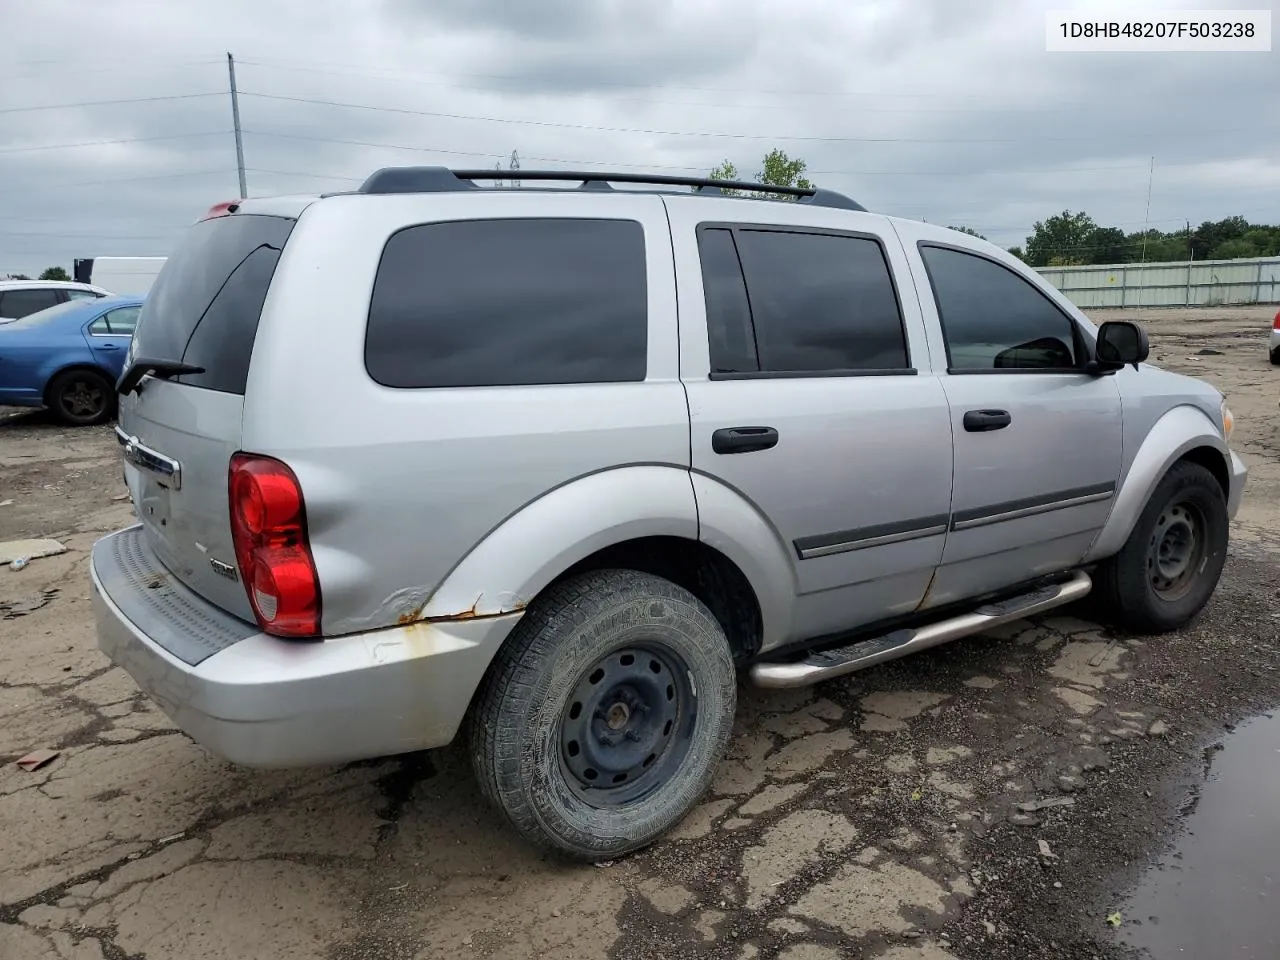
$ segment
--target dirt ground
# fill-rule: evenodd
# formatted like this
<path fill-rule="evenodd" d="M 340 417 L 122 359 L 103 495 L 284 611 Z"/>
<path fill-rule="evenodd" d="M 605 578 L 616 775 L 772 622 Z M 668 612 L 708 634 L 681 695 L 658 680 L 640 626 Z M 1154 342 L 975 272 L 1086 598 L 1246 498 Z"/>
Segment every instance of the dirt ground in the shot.
<path fill-rule="evenodd" d="M 93 540 L 131 521 L 111 428 L 63 430 L 38 413 L 1 411 L 0 541 L 38 535 L 60 539 L 70 552 L 0 573 L 0 952 L 2 960 L 461 958 L 731 958 L 935 960 L 1123 957 L 1108 917 L 1179 824 L 1207 747 L 1231 725 L 1280 703 L 1277 596 L 1280 592 L 1280 370 L 1269 367 L 1264 343 L 1273 308 L 1143 312 L 1160 365 L 1205 377 L 1227 392 L 1237 420 L 1235 446 L 1253 470 L 1221 588 L 1203 617 L 1183 633 L 1157 638 L 1114 635 L 1089 622 L 1087 609 L 1006 628 L 802 692 L 743 691 L 737 734 L 710 795 L 669 838 L 636 856 L 605 866 L 570 866 L 527 850 L 484 808 L 457 749 L 325 769 L 264 773 L 231 768 L 180 735 L 95 648 L 85 564 Z M 27 773 L 12 761 L 36 747 L 62 751 L 49 766 Z"/>

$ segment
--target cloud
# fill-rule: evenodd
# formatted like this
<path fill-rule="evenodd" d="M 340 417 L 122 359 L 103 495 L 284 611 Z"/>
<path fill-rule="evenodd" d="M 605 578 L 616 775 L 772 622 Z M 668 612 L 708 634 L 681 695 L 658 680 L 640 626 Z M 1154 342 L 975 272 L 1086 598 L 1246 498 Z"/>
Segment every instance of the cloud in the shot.
<path fill-rule="evenodd" d="M 332 2 L 222 0 L 218 5 L 124 0 L 47 0 L 6 7 L 6 36 L 21 38 L 0 70 L 0 272 L 33 272 L 81 256 L 165 254 L 204 208 L 238 194 L 224 51 L 236 53 L 249 189 L 255 195 L 348 189 L 380 166 L 410 162 L 492 167 L 517 149 L 525 167 L 596 167 L 700 174 L 727 157 L 748 173 L 774 145 L 805 158 L 818 183 L 853 195 L 872 210 L 974 227 L 1005 246 L 1022 241 L 1033 222 L 1068 207 L 1135 230 L 1144 220 L 1150 157 L 1155 156 L 1150 219 L 1163 227 L 1235 215 L 1280 223 L 1280 122 L 1274 108 L 1275 54 L 1051 54 L 1044 52 L 1044 12 L 1071 4 L 1056 0 L 1011 4 L 969 0 L 799 0 L 789 6 L 755 0 L 547 0 L 536 5 L 495 0 Z M 66 45 L 65 24 L 96 42 Z"/>

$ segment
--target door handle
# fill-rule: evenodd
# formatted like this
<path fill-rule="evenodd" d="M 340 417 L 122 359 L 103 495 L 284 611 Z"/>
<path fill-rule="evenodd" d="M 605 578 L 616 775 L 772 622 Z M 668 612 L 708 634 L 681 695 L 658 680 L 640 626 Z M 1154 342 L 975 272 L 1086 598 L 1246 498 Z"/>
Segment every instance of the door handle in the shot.
<path fill-rule="evenodd" d="M 108 351 L 114 351 L 119 349 L 119 345 L 112 343 L 104 343 L 96 345 L 98 349 Z"/>
<path fill-rule="evenodd" d="M 716 454 L 730 454 L 750 452 L 770 449 L 778 444 L 779 434 L 775 428 L 763 426 L 746 426 L 733 428 L 724 428 L 714 431 L 712 437 L 712 448 Z"/>
<path fill-rule="evenodd" d="M 1010 425 L 1012 418 L 1008 411 L 992 409 L 967 411 L 963 417 L 963 428 L 969 432 L 986 432 L 1001 429 Z"/>

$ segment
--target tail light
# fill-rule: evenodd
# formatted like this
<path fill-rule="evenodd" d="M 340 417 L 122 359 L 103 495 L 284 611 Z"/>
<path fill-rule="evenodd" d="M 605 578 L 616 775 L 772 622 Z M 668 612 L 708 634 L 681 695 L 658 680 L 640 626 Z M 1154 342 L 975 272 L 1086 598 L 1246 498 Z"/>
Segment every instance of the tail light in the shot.
<path fill-rule="evenodd" d="M 1273 330 L 1280 330 L 1280 311 L 1278 311 L 1273 321 Z"/>
<path fill-rule="evenodd" d="M 285 637 L 305 637 L 319 634 L 321 601 L 318 577 L 308 540 L 305 509 L 301 487 L 291 468 L 274 458 L 239 453 L 231 458 L 229 474 L 229 498 L 234 547 L 240 574 L 257 620 L 265 633 Z"/>

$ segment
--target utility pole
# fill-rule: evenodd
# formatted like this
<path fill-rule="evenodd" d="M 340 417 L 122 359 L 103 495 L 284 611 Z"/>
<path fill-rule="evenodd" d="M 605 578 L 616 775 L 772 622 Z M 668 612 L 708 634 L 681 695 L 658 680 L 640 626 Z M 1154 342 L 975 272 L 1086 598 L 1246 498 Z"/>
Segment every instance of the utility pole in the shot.
<path fill-rule="evenodd" d="M 521 183 L 518 177 L 518 173 L 520 169 L 520 162 L 517 151 L 513 149 L 509 165 L 509 170 L 512 174 L 511 179 L 512 186 L 519 188 Z"/>
<path fill-rule="evenodd" d="M 1154 156 L 1152 156 L 1150 163 L 1147 195 L 1146 202 L 1146 209 L 1144 220 L 1143 243 L 1142 247 L 1141 262 L 1145 265 L 1145 253 L 1147 244 L 1149 227 L 1149 218 L 1153 176 L 1154 168 Z"/>
<path fill-rule="evenodd" d="M 247 198 L 246 176 L 238 98 L 236 82 L 234 60 L 232 54 L 228 51 L 227 56 L 229 73 L 230 89 L 239 183 L 240 197 Z"/>

